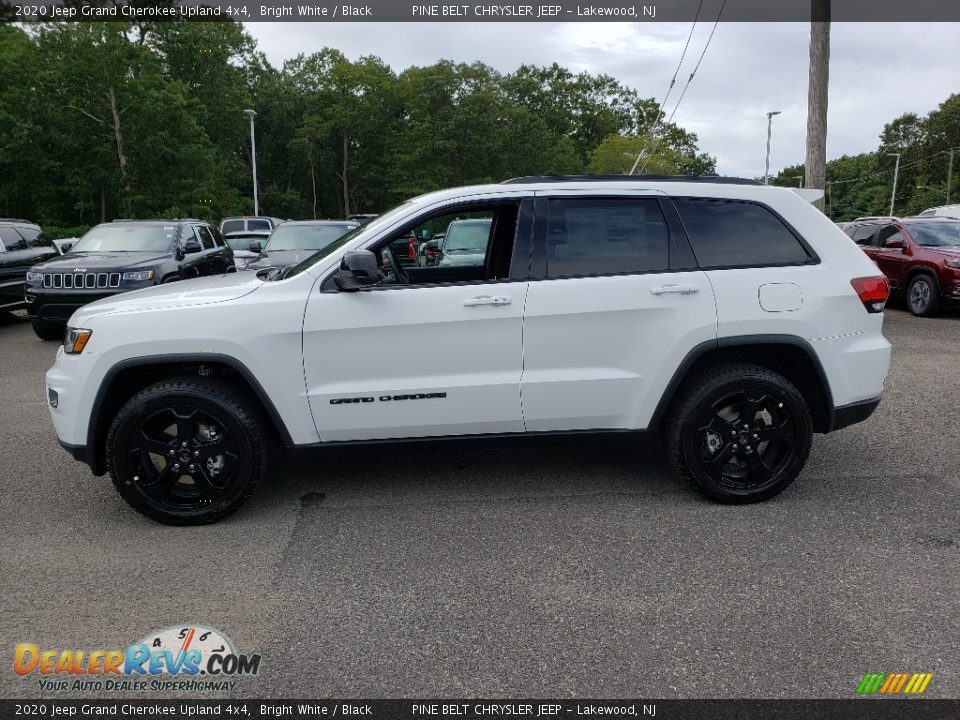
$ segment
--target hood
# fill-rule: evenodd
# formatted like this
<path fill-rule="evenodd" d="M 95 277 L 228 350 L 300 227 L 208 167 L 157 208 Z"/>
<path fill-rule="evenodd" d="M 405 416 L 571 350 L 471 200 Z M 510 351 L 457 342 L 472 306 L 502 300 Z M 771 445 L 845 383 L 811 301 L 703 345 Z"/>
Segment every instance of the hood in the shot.
<path fill-rule="evenodd" d="M 90 318 L 110 313 L 131 312 L 203 305 L 233 300 L 253 292 L 264 283 L 254 273 L 236 272 L 224 275 L 184 280 L 120 294 L 85 305 L 76 312 L 72 320 L 73 324 L 77 325 Z"/>
<path fill-rule="evenodd" d="M 101 270 L 134 270 L 141 266 L 152 266 L 171 257 L 171 253 L 126 252 L 104 253 L 70 253 L 49 261 L 32 269 L 42 272 L 81 272 Z"/>
<path fill-rule="evenodd" d="M 305 250 L 270 250 L 260 255 L 255 264 L 257 268 L 272 267 L 283 267 L 297 264 L 319 251 L 315 249 L 307 249 Z"/>
<path fill-rule="evenodd" d="M 960 246 L 956 247 L 937 247 L 926 246 L 923 249 L 937 253 L 948 257 L 955 258 L 960 256 Z"/>

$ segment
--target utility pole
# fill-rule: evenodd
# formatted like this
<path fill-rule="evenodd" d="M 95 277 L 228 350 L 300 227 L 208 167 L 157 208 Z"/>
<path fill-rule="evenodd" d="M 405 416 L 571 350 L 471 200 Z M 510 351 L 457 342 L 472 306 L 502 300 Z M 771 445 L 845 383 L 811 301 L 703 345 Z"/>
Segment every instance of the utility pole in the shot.
<path fill-rule="evenodd" d="M 898 176 L 901 153 L 892 153 L 887 155 L 891 157 L 896 157 L 895 171 L 894 176 L 891 197 L 889 216 L 894 217 L 894 209 L 898 180 Z"/>
<path fill-rule="evenodd" d="M 243 111 L 249 116 L 250 124 L 251 149 L 254 203 L 254 216 L 259 215 L 258 188 L 256 158 L 255 131 L 255 118 L 257 113 L 252 109 L 247 109 Z"/>
<path fill-rule="evenodd" d="M 809 56 L 808 107 L 805 173 L 807 187 L 817 189 L 825 188 L 826 163 L 826 147 L 829 71 L 831 0 L 811 0 L 811 24 Z M 821 199 L 813 204 L 823 212 L 825 202 Z"/>
<path fill-rule="evenodd" d="M 954 156 L 954 153 L 957 148 L 950 148 L 949 153 L 949 164 L 946 195 L 946 204 L 950 204 L 952 181 L 952 172 Z"/>
<path fill-rule="evenodd" d="M 765 170 L 764 177 L 764 185 L 769 184 L 769 171 L 771 146 L 772 124 L 772 117 L 780 114 L 782 111 L 771 111 L 767 113 L 768 123 Z"/>

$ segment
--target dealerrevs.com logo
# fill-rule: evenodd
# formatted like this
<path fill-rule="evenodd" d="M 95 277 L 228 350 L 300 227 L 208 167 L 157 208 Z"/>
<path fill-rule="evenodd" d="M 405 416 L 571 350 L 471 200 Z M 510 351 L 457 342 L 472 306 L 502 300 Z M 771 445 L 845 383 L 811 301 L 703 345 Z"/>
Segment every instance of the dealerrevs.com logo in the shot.
<path fill-rule="evenodd" d="M 186 624 L 150 633 L 140 641 L 122 649 L 79 650 L 75 649 L 42 648 L 32 643 L 18 643 L 14 650 L 13 672 L 21 676 L 36 676 L 42 691 L 176 691 L 233 690 L 238 676 L 255 675 L 259 672 L 261 654 L 238 654 L 229 638 L 218 630 L 194 624 Z"/>

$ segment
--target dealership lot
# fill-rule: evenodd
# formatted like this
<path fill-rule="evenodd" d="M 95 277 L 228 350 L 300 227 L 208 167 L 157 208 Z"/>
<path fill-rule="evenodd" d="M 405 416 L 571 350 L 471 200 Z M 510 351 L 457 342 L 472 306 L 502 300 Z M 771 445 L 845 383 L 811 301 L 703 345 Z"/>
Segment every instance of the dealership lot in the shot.
<path fill-rule="evenodd" d="M 885 331 L 895 350 L 883 403 L 871 420 L 829 436 L 818 436 L 801 480 L 770 503 L 728 508 L 707 502 L 668 473 L 655 444 L 399 453 L 380 450 L 344 453 L 299 452 L 275 458 L 269 478 L 241 511 L 216 526 L 179 528 L 156 525 L 128 509 L 105 478 L 96 478 L 57 447 L 43 399 L 43 378 L 57 345 L 38 341 L 25 320 L 0 324 L 0 567 L 6 591 L 0 596 L 0 641 L 8 654 L 21 641 L 50 649 L 122 649 L 157 629 L 196 622 L 231 636 L 239 652 L 263 654 L 259 677 L 238 679 L 233 696 L 348 696 L 851 697 L 865 672 L 933 672 L 929 697 L 960 696 L 960 572 L 960 447 L 955 405 L 960 393 L 960 311 L 930 320 L 914 318 L 897 303 L 887 313 Z M 36 677 L 16 678 L 6 657 L 0 688 L 3 697 L 41 696 Z"/>

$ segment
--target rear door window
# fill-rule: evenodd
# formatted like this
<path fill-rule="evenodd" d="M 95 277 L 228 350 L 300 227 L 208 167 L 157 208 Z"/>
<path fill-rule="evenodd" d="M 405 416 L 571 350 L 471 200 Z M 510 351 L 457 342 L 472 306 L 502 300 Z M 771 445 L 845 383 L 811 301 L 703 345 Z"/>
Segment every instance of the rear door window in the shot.
<path fill-rule="evenodd" d="M 0 227 L 0 239 L 6 251 L 23 250 L 27 248 L 27 241 L 11 226 Z"/>
<path fill-rule="evenodd" d="M 878 226 L 874 225 L 865 225 L 857 227 L 853 233 L 852 238 L 856 244 L 863 246 L 869 246 L 873 244 L 873 238 L 876 233 Z"/>
<path fill-rule="evenodd" d="M 558 198 L 549 200 L 546 246 L 547 264 L 547 277 L 554 278 L 657 271 L 667 270 L 669 263 L 669 236 L 665 220 L 656 200 L 647 198 Z"/>
<path fill-rule="evenodd" d="M 675 198 L 674 202 L 679 212 L 699 265 L 704 268 L 727 268 L 801 264 L 811 261 L 811 256 L 797 237 L 772 211 L 762 205 L 747 201 L 707 198 Z"/>
<path fill-rule="evenodd" d="M 195 226 L 195 231 L 199 239 L 204 250 L 210 250 L 214 248 L 214 241 L 213 237 L 209 231 L 205 226 Z"/>

